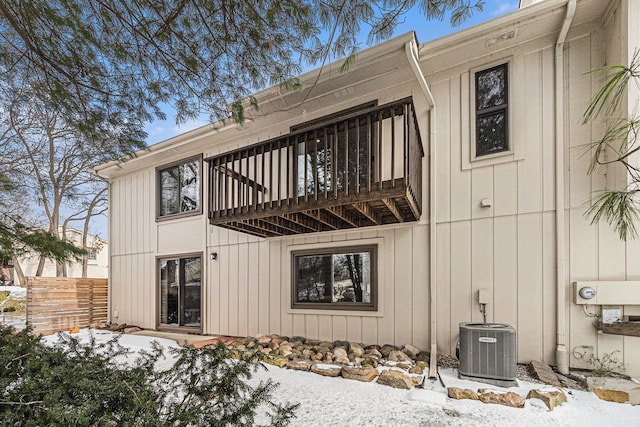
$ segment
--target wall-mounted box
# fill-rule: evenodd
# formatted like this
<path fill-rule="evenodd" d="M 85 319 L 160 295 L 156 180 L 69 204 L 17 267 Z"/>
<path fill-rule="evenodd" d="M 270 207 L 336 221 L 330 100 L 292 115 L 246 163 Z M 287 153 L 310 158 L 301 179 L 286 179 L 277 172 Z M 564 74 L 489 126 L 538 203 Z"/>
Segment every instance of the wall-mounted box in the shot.
<path fill-rule="evenodd" d="M 605 305 L 640 305 L 640 281 L 579 281 L 573 283 L 574 300 L 576 304 Z M 580 290 L 584 288 L 591 288 L 595 291 L 595 295 L 591 299 L 583 298 L 580 294 Z M 587 295 L 590 293 L 582 293 Z"/>

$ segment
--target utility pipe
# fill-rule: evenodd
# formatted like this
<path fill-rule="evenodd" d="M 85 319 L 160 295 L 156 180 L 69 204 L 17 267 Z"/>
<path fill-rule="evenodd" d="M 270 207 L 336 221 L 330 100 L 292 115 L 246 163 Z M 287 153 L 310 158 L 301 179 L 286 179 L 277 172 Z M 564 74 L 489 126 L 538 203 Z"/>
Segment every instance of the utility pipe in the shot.
<path fill-rule="evenodd" d="M 564 46 L 567 34 L 574 18 L 576 7 L 576 0 L 568 0 L 566 14 L 555 47 L 555 111 L 556 173 L 556 272 L 557 312 L 556 361 L 558 371 L 563 374 L 569 373 L 569 356 L 566 339 L 566 297 L 565 274 L 565 198 L 564 147 L 565 143 L 564 134 L 565 121 L 564 114 Z"/>
<path fill-rule="evenodd" d="M 410 65 L 415 75 L 421 89 L 427 101 L 429 114 L 429 128 L 430 132 L 429 143 L 429 255 L 429 268 L 430 272 L 429 277 L 430 319 L 430 354 L 429 377 L 434 379 L 437 375 L 437 342 L 436 337 L 437 329 L 436 318 L 437 316 L 436 281 L 436 198 L 435 194 L 436 180 L 436 108 L 434 99 L 420 66 L 418 60 L 418 50 L 414 35 L 414 40 L 408 41 L 405 45 L 405 51 Z"/>

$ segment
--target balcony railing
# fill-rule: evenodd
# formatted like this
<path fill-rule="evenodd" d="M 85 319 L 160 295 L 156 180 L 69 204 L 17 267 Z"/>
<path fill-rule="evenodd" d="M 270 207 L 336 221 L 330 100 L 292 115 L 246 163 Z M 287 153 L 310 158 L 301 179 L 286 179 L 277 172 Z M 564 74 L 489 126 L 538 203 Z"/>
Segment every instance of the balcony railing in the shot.
<path fill-rule="evenodd" d="M 209 219 L 212 224 L 266 237 L 359 227 L 418 220 L 421 213 L 421 169 L 423 152 L 414 108 L 410 98 L 378 107 L 373 107 L 331 120 L 312 124 L 281 137 L 211 157 L 207 159 L 209 171 Z"/>

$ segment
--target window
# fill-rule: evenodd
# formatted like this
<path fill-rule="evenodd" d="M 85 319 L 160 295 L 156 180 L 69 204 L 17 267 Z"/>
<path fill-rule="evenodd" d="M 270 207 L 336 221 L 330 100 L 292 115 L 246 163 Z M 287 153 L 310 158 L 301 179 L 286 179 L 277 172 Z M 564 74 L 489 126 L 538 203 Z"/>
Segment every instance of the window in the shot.
<path fill-rule="evenodd" d="M 91 260 L 96 260 L 97 258 L 97 252 L 98 252 L 97 248 L 95 248 L 89 247 L 88 249 L 87 247 L 88 255 L 88 259 Z"/>
<path fill-rule="evenodd" d="M 157 216 L 161 218 L 175 215 L 186 214 L 196 214 L 201 212 L 201 182 L 200 178 L 201 162 L 200 158 L 185 161 L 157 169 L 157 176 L 159 191 L 159 203 Z"/>
<path fill-rule="evenodd" d="M 475 157 L 485 156 L 509 150 L 508 131 L 508 64 L 506 63 L 491 68 L 476 72 L 475 77 Z"/>
<path fill-rule="evenodd" d="M 201 324 L 201 256 L 197 255 L 193 256 L 189 255 L 184 257 L 163 258 L 158 260 L 159 266 L 159 288 L 160 293 L 159 304 L 159 325 L 168 326 L 200 328 Z"/>
<path fill-rule="evenodd" d="M 296 251 L 292 252 L 292 308 L 340 309 L 377 311 L 377 283 L 376 279 L 377 263 L 377 245 L 338 248 L 334 249 Z"/>

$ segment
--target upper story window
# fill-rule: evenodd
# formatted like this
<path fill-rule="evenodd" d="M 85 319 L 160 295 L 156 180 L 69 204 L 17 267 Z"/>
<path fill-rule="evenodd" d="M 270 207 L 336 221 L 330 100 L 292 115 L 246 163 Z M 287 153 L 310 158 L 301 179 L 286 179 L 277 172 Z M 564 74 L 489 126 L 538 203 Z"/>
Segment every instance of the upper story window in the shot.
<path fill-rule="evenodd" d="M 197 157 L 171 164 L 157 169 L 158 195 L 158 201 L 157 218 L 163 218 L 179 215 L 188 215 L 201 213 L 201 157 Z"/>
<path fill-rule="evenodd" d="M 502 152 L 509 151 L 508 104 L 508 62 L 475 73 L 475 157 L 485 156 Z"/>
<path fill-rule="evenodd" d="M 377 310 L 377 283 L 376 279 L 377 263 L 377 245 L 345 247 L 329 249 L 296 251 L 292 252 L 292 308 L 367 310 Z"/>

